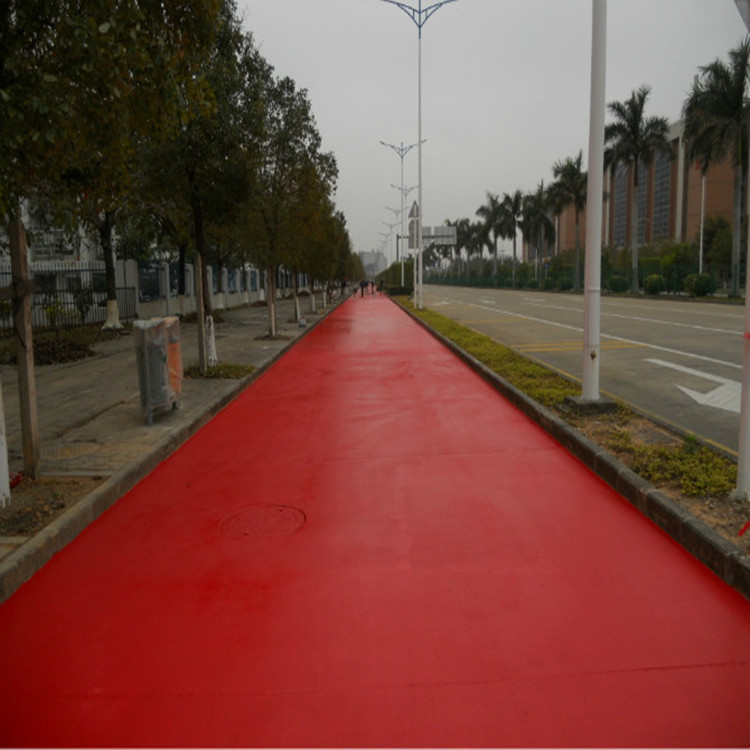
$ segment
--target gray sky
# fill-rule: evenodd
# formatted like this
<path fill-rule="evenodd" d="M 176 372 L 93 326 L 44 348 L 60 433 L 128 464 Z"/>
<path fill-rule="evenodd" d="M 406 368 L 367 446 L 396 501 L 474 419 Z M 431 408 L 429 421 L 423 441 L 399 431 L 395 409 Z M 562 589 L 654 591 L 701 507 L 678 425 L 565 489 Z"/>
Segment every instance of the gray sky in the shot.
<path fill-rule="evenodd" d="M 458 0 L 439 9 L 425 25 L 422 39 L 424 224 L 431 225 L 466 216 L 473 219 L 486 194 L 533 190 L 541 179 L 549 183 L 554 162 L 583 150 L 586 164 L 588 137 L 592 8 L 590 0 Z M 278 75 L 287 75 L 308 90 L 325 149 L 334 152 L 340 168 L 336 204 L 345 213 L 355 252 L 378 249 L 386 223 L 397 221 L 387 207 L 400 208 L 400 192 L 389 185 L 400 185 L 400 158 L 379 141 L 408 145 L 417 142 L 417 28 L 402 10 L 379 0 L 238 0 L 239 12 L 259 48 Z M 745 37 L 745 28 L 733 0 L 608 0 L 607 101 L 622 100 L 645 82 L 653 88 L 645 113 L 679 120 L 683 101 L 700 66 L 722 57 Z M 417 185 L 417 148 L 404 158 L 406 187 Z M 389 260 L 395 259 L 395 239 L 387 247 Z M 422 0 L 425 8 L 435 0 Z"/>

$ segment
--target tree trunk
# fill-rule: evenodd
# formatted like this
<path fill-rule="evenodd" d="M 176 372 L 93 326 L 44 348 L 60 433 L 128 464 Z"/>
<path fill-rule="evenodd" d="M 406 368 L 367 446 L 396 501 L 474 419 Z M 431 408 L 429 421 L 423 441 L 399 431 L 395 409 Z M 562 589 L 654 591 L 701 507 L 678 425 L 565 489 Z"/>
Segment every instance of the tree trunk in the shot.
<path fill-rule="evenodd" d="M 314 293 L 315 285 L 315 279 L 311 274 L 310 281 L 310 295 L 311 313 L 316 313 L 316 308 L 315 291 Z"/>
<path fill-rule="evenodd" d="M 112 235 L 115 222 L 115 211 L 105 211 L 103 220 L 98 225 L 100 244 L 103 252 L 105 267 L 107 302 L 107 316 L 101 330 L 119 330 L 123 328 L 119 315 L 116 291 L 115 261 Z"/>
<path fill-rule="evenodd" d="M 513 254 L 512 277 L 512 285 L 515 289 L 516 283 L 516 277 L 517 255 L 517 233 L 514 228 L 513 239 Z"/>
<path fill-rule="evenodd" d="M 179 305 L 180 315 L 184 317 L 185 311 L 186 278 L 186 265 L 187 243 L 183 241 L 179 245 L 178 254 L 179 252 L 178 263 L 178 285 Z"/>
<path fill-rule="evenodd" d="M 299 289 L 298 274 L 296 270 L 293 270 L 293 288 L 294 310 L 294 323 L 299 322 L 301 315 L 299 295 Z"/>
<path fill-rule="evenodd" d="M 39 432 L 31 318 L 31 298 L 28 288 L 28 263 L 25 233 L 19 213 L 11 219 L 10 234 L 11 268 L 15 287 L 15 304 L 14 321 L 17 343 L 17 360 L 24 471 L 33 478 L 37 478 L 40 468 L 40 443 Z"/>
<path fill-rule="evenodd" d="M 269 333 L 270 337 L 275 339 L 277 336 L 276 303 L 276 279 L 275 277 L 276 269 L 270 266 L 267 270 L 267 286 L 268 288 L 267 301 L 269 316 Z"/>
<path fill-rule="evenodd" d="M 639 283 L 638 242 L 638 214 L 639 192 L 638 167 L 637 163 L 634 163 L 632 200 L 633 204 L 631 208 L 631 265 L 632 275 L 631 292 L 635 294 L 639 294 Z"/>
<path fill-rule="evenodd" d="M 206 248 L 202 207 L 198 202 L 193 202 L 192 207 L 194 223 L 194 236 L 197 254 L 195 267 L 196 273 L 196 307 L 198 330 L 199 358 L 199 365 L 202 372 L 207 370 L 209 362 L 209 352 L 215 351 L 215 340 L 206 340 L 213 336 L 213 325 L 207 330 L 206 317 L 211 315 L 210 293 L 208 293 L 207 274 L 205 268 L 205 252 Z"/>
<path fill-rule="evenodd" d="M 204 300 L 205 316 L 213 316 L 213 306 L 212 302 L 213 294 L 212 285 L 209 285 L 207 265 L 206 257 L 205 253 L 202 253 L 203 265 L 202 281 L 203 287 Z"/>

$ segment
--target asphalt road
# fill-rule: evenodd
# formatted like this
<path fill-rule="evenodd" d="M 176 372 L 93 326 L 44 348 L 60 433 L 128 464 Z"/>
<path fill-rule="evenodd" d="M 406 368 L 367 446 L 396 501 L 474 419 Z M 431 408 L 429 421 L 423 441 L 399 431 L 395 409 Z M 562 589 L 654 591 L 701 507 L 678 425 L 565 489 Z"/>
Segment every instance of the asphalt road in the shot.
<path fill-rule="evenodd" d="M 740 396 L 743 347 L 744 313 L 743 306 L 682 300 L 602 297 L 601 305 L 601 341 L 600 390 L 684 431 L 690 432 L 736 456 L 738 447 Z M 425 305 L 579 381 L 582 374 L 583 296 L 542 292 L 425 286 Z"/>

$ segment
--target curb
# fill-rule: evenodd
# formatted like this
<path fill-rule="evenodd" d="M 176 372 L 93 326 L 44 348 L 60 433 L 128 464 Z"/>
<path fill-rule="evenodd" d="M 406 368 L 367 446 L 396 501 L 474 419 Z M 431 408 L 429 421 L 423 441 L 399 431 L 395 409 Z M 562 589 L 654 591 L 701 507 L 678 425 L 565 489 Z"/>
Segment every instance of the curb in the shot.
<path fill-rule="evenodd" d="M 521 411 L 540 426 L 575 457 L 602 479 L 643 514 L 668 534 L 687 551 L 744 596 L 750 600 L 750 558 L 707 525 L 592 441 L 576 430 L 547 408 L 537 403 L 430 326 L 403 306 L 399 305 L 408 315 L 457 356 L 484 380 Z"/>
<path fill-rule="evenodd" d="M 294 339 L 277 352 L 250 374 L 238 381 L 224 394 L 207 403 L 206 407 L 190 422 L 174 432 L 165 436 L 154 449 L 138 461 L 114 474 L 91 493 L 83 498 L 0 562 L 0 604 L 6 601 L 21 585 L 27 581 L 55 555 L 71 542 L 85 529 L 212 419 L 308 334 L 345 300 L 341 300 L 327 307 L 325 312 Z"/>

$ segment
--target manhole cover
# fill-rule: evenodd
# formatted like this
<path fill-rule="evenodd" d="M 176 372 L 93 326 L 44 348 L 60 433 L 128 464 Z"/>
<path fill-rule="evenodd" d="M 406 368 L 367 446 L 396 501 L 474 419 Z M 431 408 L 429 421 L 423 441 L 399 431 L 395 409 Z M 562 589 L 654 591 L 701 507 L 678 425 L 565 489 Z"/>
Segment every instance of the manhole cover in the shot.
<path fill-rule="evenodd" d="M 254 539 L 271 539 L 289 536 L 301 527 L 306 522 L 306 516 L 302 510 L 291 506 L 279 505 L 254 505 L 239 511 L 223 519 L 220 525 L 221 534 L 235 538 Z"/>

